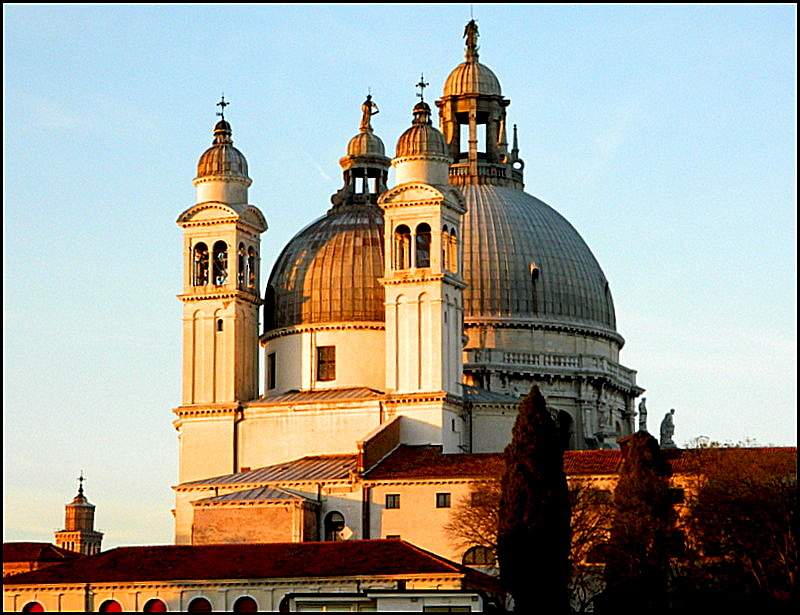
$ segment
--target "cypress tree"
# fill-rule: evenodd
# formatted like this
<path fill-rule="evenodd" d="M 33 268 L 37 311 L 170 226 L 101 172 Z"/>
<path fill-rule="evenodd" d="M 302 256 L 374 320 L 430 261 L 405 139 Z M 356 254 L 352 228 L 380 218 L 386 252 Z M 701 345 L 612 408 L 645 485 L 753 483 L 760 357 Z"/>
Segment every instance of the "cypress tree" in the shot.
<path fill-rule="evenodd" d="M 563 452 L 557 427 L 546 407 L 546 401 L 535 384 L 529 394 L 521 403 L 512 434 L 512 440 L 505 450 L 506 469 L 502 482 L 497 548 L 501 580 L 514 599 L 516 610 L 529 612 L 560 613 L 569 612 L 570 546 L 570 507 L 567 483 L 563 467 Z"/>
<path fill-rule="evenodd" d="M 617 485 L 614 492 L 612 527 L 605 571 L 606 589 L 595 605 L 602 611 L 634 606 L 639 610 L 664 610 L 667 606 L 667 589 L 669 569 L 669 551 L 672 523 L 672 505 L 669 489 L 670 466 L 663 456 L 657 440 L 647 432 L 639 431 L 619 441 L 623 454 L 623 461 Z"/>

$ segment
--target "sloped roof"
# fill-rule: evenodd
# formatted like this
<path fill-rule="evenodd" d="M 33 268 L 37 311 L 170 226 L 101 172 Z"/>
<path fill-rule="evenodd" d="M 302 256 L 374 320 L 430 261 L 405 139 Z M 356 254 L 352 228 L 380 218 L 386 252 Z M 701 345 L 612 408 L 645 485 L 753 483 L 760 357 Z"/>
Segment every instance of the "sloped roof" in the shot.
<path fill-rule="evenodd" d="M 264 487 L 251 489 L 211 497 L 198 500 L 195 503 L 233 502 L 234 501 L 265 501 L 288 500 L 304 500 L 315 501 L 303 495 L 288 489 Z"/>
<path fill-rule="evenodd" d="M 275 404 L 280 403 L 309 403 L 335 401 L 345 401 L 381 399 L 385 397 L 383 393 L 367 387 L 351 387 L 347 388 L 335 388 L 310 391 L 290 390 L 276 395 L 262 396 L 248 405 L 259 405 L 263 403 Z"/>
<path fill-rule="evenodd" d="M 308 456 L 295 460 L 252 470 L 183 483 L 179 486 L 224 485 L 281 482 L 346 479 L 350 473 L 356 470 L 356 454 L 351 454 Z"/>
<path fill-rule="evenodd" d="M 29 562 L 36 561 L 45 562 L 63 561 L 85 557 L 85 555 L 62 548 L 49 543 L 39 542 L 8 542 L 3 544 L 3 562 Z"/>
<path fill-rule="evenodd" d="M 437 478 L 500 478 L 506 469 L 503 453 L 464 454 L 443 454 L 441 446 L 424 445 L 420 446 L 401 445 L 376 466 L 365 474 L 365 478 L 375 480 L 391 480 Z M 623 458 L 621 450 L 594 450 L 590 451 L 565 451 L 564 456 L 564 470 L 567 476 L 612 475 L 619 473 Z M 714 450 L 727 457 L 740 455 L 744 461 L 770 460 L 778 462 L 785 472 L 796 471 L 797 447 L 766 447 L 762 448 L 722 448 Z M 672 449 L 664 451 L 665 456 L 672 466 L 673 474 L 691 473 L 697 456 L 703 453 L 698 449 Z"/>
<path fill-rule="evenodd" d="M 493 578 L 445 559 L 401 540 L 359 540 L 353 541 L 253 544 L 190 546 L 159 546 L 121 547 L 73 562 L 18 575 L 13 578 L 13 585 L 28 584 L 201 580 L 403 575 L 430 574 L 463 575 L 477 587 L 494 588 L 498 584 Z"/>
<path fill-rule="evenodd" d="M 373 480 L 416 478 L 443 478 L 494 477 L 502 476 L 504 469 L 503 455 L 499 453 L 442 454 L 442 446 L 424 445 L 417 446 L 401 445 L 375 467 L 365 473 L 365 478 Z"/>

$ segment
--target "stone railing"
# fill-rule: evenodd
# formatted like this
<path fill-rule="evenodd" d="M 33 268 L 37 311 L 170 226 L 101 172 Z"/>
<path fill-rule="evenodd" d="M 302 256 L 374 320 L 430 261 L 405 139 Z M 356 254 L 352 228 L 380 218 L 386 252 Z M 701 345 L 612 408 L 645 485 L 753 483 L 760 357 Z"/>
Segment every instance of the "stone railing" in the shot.
<path fill-rule="evenodd" d="M 482 183 L 505 186 L 515 185 L 522 188 L 522 173 L 506 165 L 482 162 L 478 162 L 477 168 L 478 172 L 478 183 Z M 450 180 L 452 185 L 461 185 L 469 183 L 470 174 L 470 166 L 468 162 L 460 162 L 451 165 L 449 171 Z"/>
<path fill-rule="evenodd" d="M 500 349 L 471 349 L 466 351 L 466 365 L 483 365 L 496 369 L 524 370 L 549 369 L 563 373 L 565 371 L 598 374 L 609 374 L 624 383 L 631 385 L 635 384 L 636 371 L 625 367 L 605 357 L 598 355 L 575 355 L 551 353 L 507 351 Z"/>

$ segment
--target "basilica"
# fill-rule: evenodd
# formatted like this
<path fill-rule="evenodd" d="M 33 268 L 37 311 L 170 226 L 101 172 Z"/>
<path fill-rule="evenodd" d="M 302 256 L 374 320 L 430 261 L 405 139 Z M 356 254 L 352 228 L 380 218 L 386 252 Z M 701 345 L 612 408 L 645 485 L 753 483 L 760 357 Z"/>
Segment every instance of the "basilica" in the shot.
<path fill-rule="evenodd" d="M 249 173 L 246 158 L 233 144 L 233 130 L 224 117 L 215 125 L 213 144 L 200 156 L 196 179 L 197 202 L 177 217 L 183 232 L 183 392 L 174 423 L 179 439 L 179 477 L 174 514 L 176 545 L 400 538 L 457 561 L 469 561 L 463 546 L 453 545 L 442 532 L 451 506 L 468 495 L 471 484 L 490 478 L 510 435 L 520 398 L 536 383 L 545 395 L 567 450 L 615 449 L 617 439 L 635 431 L 636 372 L 619 362 L 624 339 L 618 334 L 609 282 L 581 235 L 557 211 L 523 190 L 525 165 L 497 75 L 479 60 L 478 25 L 472 20 L 465 29 L 465 58 L 447 77 L 434 112 L 421 93 L 408 128 L 397 140 L 391 158 L 372 124 L 377 107 L 369 95 L 360 110 L 360 125 L 339 161 L 344 179 L 326 214 L 302 228 L 278 255 L 261 253 L 260 237 L 269 227 L 259 207 L 248 202 Z M 262 275 L 262 261 L 275 261 L 271 271 Z M 394 186 L 388 185 L 390 168 L 394 168 Z"/>

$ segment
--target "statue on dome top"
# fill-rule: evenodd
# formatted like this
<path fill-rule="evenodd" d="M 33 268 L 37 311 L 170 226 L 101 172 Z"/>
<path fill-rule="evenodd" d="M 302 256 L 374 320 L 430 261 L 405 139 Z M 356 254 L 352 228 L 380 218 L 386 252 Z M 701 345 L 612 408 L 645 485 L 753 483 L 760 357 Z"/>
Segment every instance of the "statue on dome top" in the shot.
<path fill-rule="evenodd" d="M 463 36 L 466 38 L 466 43 L 468 54 L 471 55 L 477 51 L 477 40 L 479 36 L 477 22 L 473 18 L 465 27 Z"/>
<path fill-rule="evenodd" d="M 379 112 L 377 105 L 373 102 L 370 94 L 368 94 L 366 99 L 361 107 L 362 111 L 362 117 L 360 127 L 360 131 L 372 131 L 371 122 L 371 117 Z"/>

